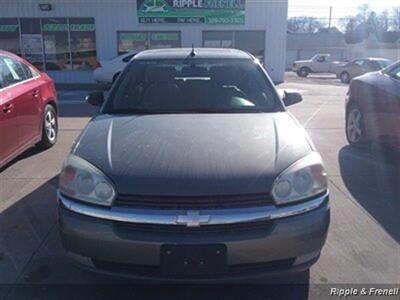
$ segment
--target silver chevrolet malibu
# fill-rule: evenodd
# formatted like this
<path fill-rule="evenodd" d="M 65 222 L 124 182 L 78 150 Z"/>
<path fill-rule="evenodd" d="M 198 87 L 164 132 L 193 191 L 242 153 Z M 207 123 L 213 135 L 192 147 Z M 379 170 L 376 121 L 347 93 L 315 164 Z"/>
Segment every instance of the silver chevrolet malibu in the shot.
<path fill-rule="evenodd" d="M 166 49 L 144 51 L 133 58 L 115 83 L 106 100 L 100 91 L 87 96 L 87 102 L 101 107 L 98 114 L 91 120 L 75 143 L 64 163 L 60 178 L 58 197 L 60 230 L 63 244 L 72 258 L 89 270 L 158 282 L 240 281 L 307 270 L 318 259 L 327 235 L 330 217 L 327 177 L 321 158 L 305 131 L 285 107 L 301 101 L 301 94 L 287 91 L 278 92 L 264 69 L 252 55 L 238 50 L 218 49 Z"/>

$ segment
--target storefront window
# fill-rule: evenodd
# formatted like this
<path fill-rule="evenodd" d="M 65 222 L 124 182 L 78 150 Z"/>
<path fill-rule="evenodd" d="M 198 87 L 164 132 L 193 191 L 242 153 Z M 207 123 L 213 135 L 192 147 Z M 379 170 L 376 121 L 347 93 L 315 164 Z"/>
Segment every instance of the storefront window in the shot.
<path fill-rule="evenodd" d="M 203 32 L 203 43 L 204 47 L 213 48 L 234 48 L 234 32 L 226 31 L 212 31 L 208 32 Z"/>
<path fill-rule="evenodd" d="M 52 71 L 67 70 L 71 69 L 70 58 L 69 43 L 68 22 L 67 18 L 51 18 L 47 19 L 42 19 L 42 26 L 44 43 L 46 70 Z"/>
<path fill-rule="evenodd" d="M 18 54 L 20 54 L 20 35 L 19 24 L 18 19 L 14 18 L 0 18 L 0 49 L 1 49 Z"/>
<path fill-rule="evenodd" d="M 97 59 L 96 45 L 95 28 L 94 18 L 71 18 L 69 27 L 70 29 L 71 49 L 72 57 L 72 66 L 74 70 L 87 70 L 94 69 L 96 65 Z"/>
<path fill-rule="evenodd" d="M 167 48 L 175 48 L 180 47 L 180 37 L 179 33 L 175 32 L 151 32 L 150 35 L 150 48 L 152 49 Z"/>
<path fill-rule="evenodd" d="M 33 18 L 20 18 L 21 30 L 21 52 L 23 57 L 34 65 L 39 69 L 43 70 L 43 46 L 41 26 L 41 20 Z"/>
<path fill-rule="evenodd" d="M 142 51 L 148 48 L 148 44 L 147 33 L 143 32 L 118 32 L 118 54 L 122 54 L 133 51 Z"/>
<path fill-rule="evenodd" d="M 203 47 L 220 48 L 234 48 L 249 52 L 259 59 L 262 64 L 264 63 L 265 47 L 265 31 L 203 31 Z"/>
<path fill-rule="evenodd" d="M 170 48 L 180 47 L 181 45 L 180 32 L 160 31 L 162 32 L 118 32 L 118 54 L 121 54 L 129 52 L 135 51 L 139 52 L 147 49 Z"/>
<path fill-rule="evenodd" d="M 0 48 L 17 54 L 22 56 L 29 61 L 39 69 L 49 71 L 72 70 L 90 70 L 95 68 L 97 61 L 95 26 L 94 18 L 20 18 L 0 18 Z"/>

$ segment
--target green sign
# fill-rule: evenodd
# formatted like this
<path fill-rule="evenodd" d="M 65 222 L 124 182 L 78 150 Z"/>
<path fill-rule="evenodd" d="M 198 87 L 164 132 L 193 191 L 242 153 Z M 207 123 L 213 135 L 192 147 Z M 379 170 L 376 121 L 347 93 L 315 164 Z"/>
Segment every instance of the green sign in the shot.
<path fill-rule="evenodd" d="M 137 14 L 139 23 L 193 23 L 216 24 L 245 24 L 245 0 L 137 0 Z"/>
<path fill-rule="evenodd" d="M 43 24 L 43 31 L 53 31 L 51 32 L 58 31 L 68 31 L 68 24 Z"/>
<path fill-rule="evenodd" d="M 119 38 L 121 42 L 145 42 L 147 39 L 147 34 L 145 33 L 120 33 Z"/>
<path fill-rule="evenodd" d="M 69 26 L 69 30 L 72 31 L 86 32 L 89 31 L 95 31 L 95 25 L 93 24 L 70 24 Z M 43 27 L 43 31 L 51 32 L 68 31 L 68 24 L 44 24 Z"/>
<path fill-rule="evenodd" d="M 18 25 L 8 24 L 6 25 L 0 25 L 0 32 L 14 32 L 18 29 Z"/>
<path fill-rule="evenodd" d="M 80 32 L 86 31 L 84 32 L 91 31 L 95 31 L 95 25 L 93 24 L 70 24 L 70 31 L 82 31 Z"/>
<path fill-rule="evenodd" d="M 179 34 L 177 33 L 151 33 L 151 40 L 156 41 L 178 41 L 179 39 Z"/>

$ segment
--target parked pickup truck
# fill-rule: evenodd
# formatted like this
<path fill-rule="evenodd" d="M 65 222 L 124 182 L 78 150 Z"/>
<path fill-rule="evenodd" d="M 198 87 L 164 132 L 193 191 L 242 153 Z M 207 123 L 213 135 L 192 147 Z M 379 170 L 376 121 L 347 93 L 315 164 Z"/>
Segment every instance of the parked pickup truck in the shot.
<path fill-rule="evenodd" d="M 307 77 L 311 73 L 332 73 L 336 74 L 338 67 L 345 64 L 344 62 L 334 61 L 332 62 L 330 59 L 330 54 L 317 54 L 309 60 L 295 61 L 293 64 L 293 71 L 297 73 L 299 77 Z"/>

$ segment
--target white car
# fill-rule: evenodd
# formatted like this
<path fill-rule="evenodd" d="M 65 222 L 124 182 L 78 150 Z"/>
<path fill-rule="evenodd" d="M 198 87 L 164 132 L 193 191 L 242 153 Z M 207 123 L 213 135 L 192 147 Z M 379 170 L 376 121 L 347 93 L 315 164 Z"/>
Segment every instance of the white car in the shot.
<path fill-rule="evenodd" d="M 335 61 L 331 61 L 331 57 L 330 54 L 318 54 L 307 60 L 295 61 L 293 64 L 293 71 L 297 73 L 299 77 L 307 77 L 311 73 L 336 73 L 339 67 L 345 64 L 344 62 Z"/>
<path fill-rule="evenodd" d="M 127 64 L 138 52 L 130 52 L 116 57 L 111 60 L 107 61 L 100 61 L 97 67 L 94 71 L 93 75 L 96 82 L 103 83 L 112 83 L 116 80 L 118 76 L 123 70 Z"/>

